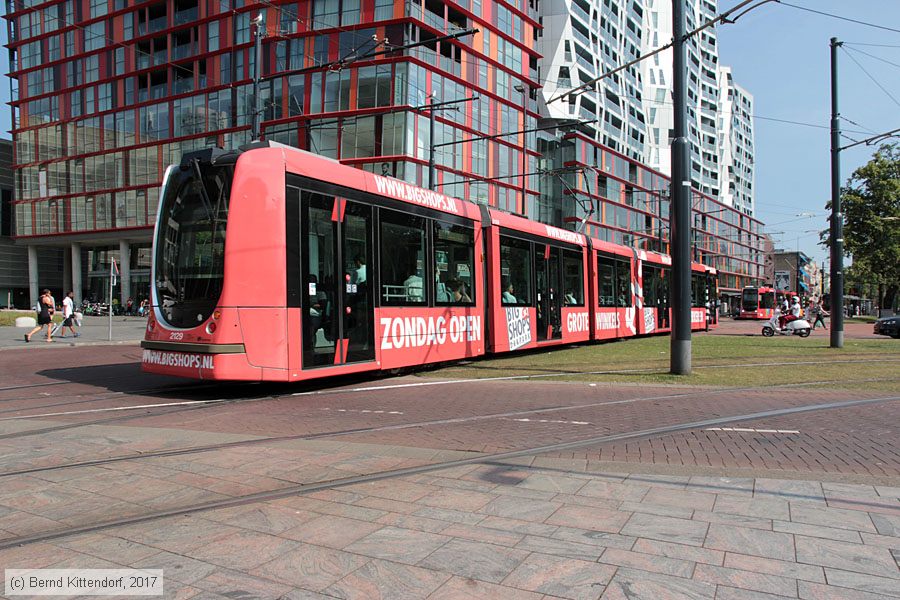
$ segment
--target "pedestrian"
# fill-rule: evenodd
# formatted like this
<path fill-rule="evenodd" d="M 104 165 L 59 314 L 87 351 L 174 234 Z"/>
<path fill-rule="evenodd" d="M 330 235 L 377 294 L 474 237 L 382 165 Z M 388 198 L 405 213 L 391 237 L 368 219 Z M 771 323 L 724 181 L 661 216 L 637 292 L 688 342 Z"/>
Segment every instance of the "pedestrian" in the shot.
<path fill-rule="evenodd" d="M 502 304 L 517 304 L 517 299 L 514 294 L 515 290 L 514 286 L 512 282 L 508 280 L 504 280 L 501 285 L 502 295 Z"/>
<path fill-rule="evenodd" d="M 351 277 L 351 284 L 360 284 L 365 283 L 367 278 L 366 271 L 365 257 L 359 253 L 354 259 L 355 269 Z"/>
<path fill-rule="evenodd" d="M 813 324 L 813 330 L 819 322 L 823 328 L 827 330 L 827 326 L 826 325 L 823 317 L 831 316 L 827 312 L 824 307 L 823 301 L 820 299 L 816 307 L 815 320 Z"/>
<path fill-rule="evenodd" d="M 70 290 L 63 301 L 63 312 L 64 319 L 61 326 L 62 333 L 61 333 L 60 337 L 65 337 L 65 327 L 69 329 L 75 338 L 80 337 L 80 335 L 75 329 L 76 320 L 74 308 L 74 292 Z"/>
<path fill-rule="evenodd" d="M 24 336 L 26 342 L 30 342 L 31 337 L 42 329 L 46 324 L 47 328 L 47 342 L 52 342 L 52 318 L 55 311 L 53 299 L 50 290 L 44 288 L 40 297 L 38 305 L 37 326 L 30 332 Z"/>
<path fill-rule="evenodd" d="M 134 306 L 134 302 L 133 298 L 129 297 L 127 301 L 126 306 L 125 314 L 128 316 L 133 316 Z"/>

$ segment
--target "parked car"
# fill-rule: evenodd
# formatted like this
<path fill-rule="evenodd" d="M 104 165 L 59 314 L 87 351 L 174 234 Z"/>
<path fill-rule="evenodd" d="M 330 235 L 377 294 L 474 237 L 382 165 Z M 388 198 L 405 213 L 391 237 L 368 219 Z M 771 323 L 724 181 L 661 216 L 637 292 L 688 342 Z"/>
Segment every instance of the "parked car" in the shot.
<path fill-rule="evenodd" d="M 874 325 L 874 334 L 887 335 L 896 339 L 900 339 L 900 316 L 879 318 Z"/>

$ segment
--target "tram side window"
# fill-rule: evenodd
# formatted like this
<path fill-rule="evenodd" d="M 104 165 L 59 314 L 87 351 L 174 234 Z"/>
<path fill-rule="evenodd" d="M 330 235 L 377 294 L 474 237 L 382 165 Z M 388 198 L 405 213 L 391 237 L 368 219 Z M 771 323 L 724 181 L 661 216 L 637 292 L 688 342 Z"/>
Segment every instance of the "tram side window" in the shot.
<path fill-rule="evenodd" d="M 387 210 L 381 210 L 380 228 L 382 244 L 380 263 L 381 302 L 386 305 L 417 305 L 426 303 L 426 289 L 424 284 L 426 279 L 425 265 L 426 247 L 426 221 L 422 218 Z"/>
<path fill-rule="evenodd" d="M 629 260 L 615 260 L 616 266 L 616 305 L 619 307 L 629 307 L 632 305 L 631 282 L 631 264 Z"/>
<path fill-rule="evenodd" d="M 773 309 L 775 305 L 775 294 L 771 292 L 759 294 L 760 302 L 760 308 L 767 309 Z"/>
<path fill-rule="evenodd" d="M 649 307 L 656 307 L 659 299 L 659 290 L 661 282 L 660 277 L 660 269 L 656 267 L 645 265 L 643 267 L 643 284 L 644 306 Z"/>
<path fill-rule="evenodd" d="M 598 255 L 597 260 L 598 264 L 599 286 L 598 306 L 602 307 L 614 307 L 616 304 L 616 274 L 615 261 L 608 257 Z"/>
<path fill-rule="evenodd" d="M 532 277 L 531 273 L 533 263 L 531 243 L 522 240 L 501 236 L 500 245 L 501 289 L 501 302 L 503 306 L 522 305 L 531 305 Z"/>
<path fill-rule="evenodd" d="M 660 269 L 660 280 L 659 287 L 657 291 L 660 308 L 669 308 L 670 271 L 669 268 L 664 267 Z"/>
<path fill-rule="evenodd" d="M 436 303 L 444 305 L 472 305 L 475 299 L 474 272 L 474 229 L 435 221 L 433 227 L 435 295 Z"/>
<path fill-rule="evenodd" d="M 702 274 L 692 273 L 691 284 L 692 307 L 700 308 L 705 306 L 706 300 L 705 278 Z"/>
<path fill-rule="evenodd" d="M 563 272 L 565 296 L 565 302 L 566 306 L 584 306 L 583 283 L 583 267 L 582 254 L 578 252 L 563 250 Z"/>

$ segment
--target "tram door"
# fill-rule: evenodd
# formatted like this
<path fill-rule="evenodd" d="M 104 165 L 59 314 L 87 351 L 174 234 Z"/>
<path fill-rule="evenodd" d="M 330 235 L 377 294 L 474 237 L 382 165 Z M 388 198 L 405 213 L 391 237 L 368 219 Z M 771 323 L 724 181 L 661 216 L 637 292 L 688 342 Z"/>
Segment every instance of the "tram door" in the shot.
<path fill-rule="evenodd" d="M 718 323 L 718 291 L 716 287 L 716 277 L 708 273 L 705 275 L 706 281 L 706 306 L 708 307 L 707 322 L 710 326 Z"/>
<path fill-rule="evenodd" d="M 561 304 L 563 297 L 561 290 L 560 252 L 558 248 L 547 245 L 542 246 L 538 244 L 536 248 L 535 278 L 537 289 L 536 301 L 537 311 L 537 341 L 543 341 L 562 338 L 561 320 Z"/>
<path fill-rule="evenodd" d="M 302 368 L 308 368 L 374 360 L 374 307 L 368 277 L 371 255 L 372 210 L 369 206 L 339 198 L 303 191 L 301 197 L 301 236 L 302 276 L 306 284 L 302 300 L 304 320 Z"/>

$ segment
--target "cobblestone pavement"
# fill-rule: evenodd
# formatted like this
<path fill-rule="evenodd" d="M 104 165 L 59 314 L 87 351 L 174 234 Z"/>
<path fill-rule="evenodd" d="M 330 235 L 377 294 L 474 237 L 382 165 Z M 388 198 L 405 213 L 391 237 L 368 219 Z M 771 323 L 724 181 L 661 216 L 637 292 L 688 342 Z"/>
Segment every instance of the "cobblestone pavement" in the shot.
<path fill-rule="evenodd" d="M 164 568 L 167 598 L 503 598 L 636 599 L 701 598 L 758 600 L 783 598 L 886 600 L 900 595 L 900 391 L 830 388 L 734 389 L 524 381 L 441 382 L 413 377 L 332 382 L 323 386 L 201 386 L 140 374 L 138 347 L 96 346 L 87 351 L 48 344 L 43 352 L 4 353 L 0 375 L 0 568 Z M 502 460 L 488 454 L 782 408 L 874 399 L 876 403 L 806 413 L 737 421 Z M 470 459 L 474 463 L 442 468 L 440 463 Z M 392 475 L 388 472 L 419 467 L 428 470 Z"/>
<path fill-rule="evenodd" d="M 562 458 L 533 457 L 510 464 L 473 465 L 125 526 L 0 551 L 3 568 L 157 568 L 165 571 L 167 597 L 178 598 L 702 598 L 844 598 L 883 599 L 900 597 L 900 487 L 759 478 L 656 475 L 579 468 Z M 47 508 L 60 499 L 49 490 L 39 495 L 3 490 L 3 505 L 19 504 L 68 522 L 90 510 L 97 515 L 131 505 L 140 514 L 145 495 L 164 494 L 186 501 L 186 490 L 214 489 L 229 495 L 227 469 L 198 461 L 178 461 L 139 475 L 133 465 L 110 468 L 120 477 L 115 487 L 86 471 L 66 483 L 85 492 L 59 507 Z M 290 465 L 342 462 L 344 468 L 362 470 L 392 453 L 363 445 L 308 442 L 288 455 Z M 0 518 L 0 526 L 22 532 L 23 521 Z M 406 460 L 430 460 L 429 454 L 410 450 Z"/>

